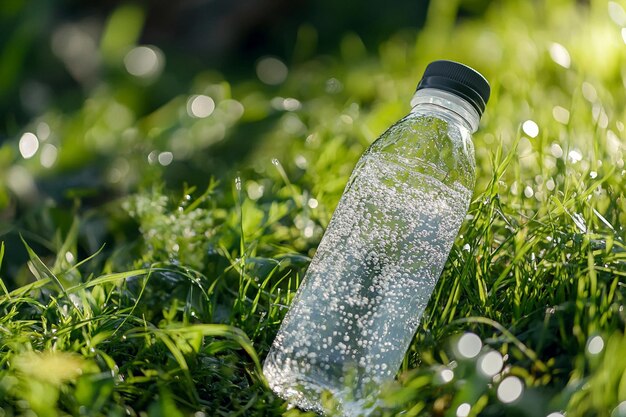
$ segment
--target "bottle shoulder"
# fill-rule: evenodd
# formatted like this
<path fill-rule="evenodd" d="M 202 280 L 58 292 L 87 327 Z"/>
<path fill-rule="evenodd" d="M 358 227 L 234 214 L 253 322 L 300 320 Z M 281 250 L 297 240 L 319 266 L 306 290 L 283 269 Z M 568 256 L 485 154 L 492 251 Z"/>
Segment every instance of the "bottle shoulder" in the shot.
<path fill-rule="evenodd" d="M 391 126 L 372 144 L 373 148 L 399 142 L 415 144 L 433 142 L 437 143 L 437 141 L 444 143 L 446 139 L 450 140 L 456 145 L 462 145 L 466 142 L 473 147 L 471 131 L 465 126 L 438 114 L 432 113 L 410 113 Z"/>
<path fill-rule="evenodd" d="M 475 173 L 474 150 L 470 131 L 463 126 L 434 114 L 422 113 L 411 113 L 393 125 L 385 132 L 369 147 L 363 156 L 382 158 L 395 161 L 405 166 L 410 170 L 414 170 L 451 183 L 458 182 L 469 189 L 473 188 Z"/>

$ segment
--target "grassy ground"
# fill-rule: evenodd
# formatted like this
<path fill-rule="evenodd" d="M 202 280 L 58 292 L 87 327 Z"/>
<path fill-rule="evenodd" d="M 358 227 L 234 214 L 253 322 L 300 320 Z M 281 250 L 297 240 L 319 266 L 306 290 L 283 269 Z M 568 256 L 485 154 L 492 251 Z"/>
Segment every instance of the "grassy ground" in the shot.
<path fill-rule="evenodd" d="M 250 79 L 231 84 L 214 73 L 199 74 L 188 91 L 154 110 L 130 102 L 111 88 L 93 89 L 83 109 L 66 113 L 53 109 L 15 133 L 15 141 L 0 147 L 3 280 L 0 299 L 0 397 L 1 415 L 91 415 L 298 416 L 267 389 L 259 368 L 358 157 L 384 129 L 407 112 L 409 99 L 426 63 L 437 58 L 458 59 L 480 70 L 492 82 L 493 94 L 475 141 L 478 177 L 473 203 L 397 380 L 385 388 L 378 416 L 459 416 L 626 416 L 626 272 L 624 156 L 626 150 L 624 78 L 626 12 L 616 2 L 494 2 L 480 18 L 459 19 L 456 1 L 433 1 L 425 29 L 419 33 L 403 32 L 368 52 L 356 35 L 345 35 L 336 56 L 317 56 L 309 51 L 316 34 L 304 26 L 286 81 L 275 88 Z M 22 131 L 39 132 L 44 122 L 53 132 L 34 158 L 24 160 L 17 150 Z M 201 120 L 187 116 L 187 97 L 196 93 L 211 96 L 216 105 L 211 116 Z M 461 334 L 470 332 L 480 337 L 481 354 L 464 356 L 457 348 Z M 93 171 L 105 179 L 91 188 L 61 186 Z M 42 167 L 39 156 L 48 143 L 59 153 L 53 168 Z M 174 162 L 160 166 L 157 155 L 172 151 Z M 504 365 L 483 373 L 486 356 Z"/>

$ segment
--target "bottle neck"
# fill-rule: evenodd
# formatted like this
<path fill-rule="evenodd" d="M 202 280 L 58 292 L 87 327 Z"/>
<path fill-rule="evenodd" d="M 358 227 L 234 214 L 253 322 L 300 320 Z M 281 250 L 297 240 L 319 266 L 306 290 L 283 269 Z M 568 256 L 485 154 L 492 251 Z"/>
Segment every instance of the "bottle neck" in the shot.
<path fill-rule="evenodd" d="M 477 111 L 472 105 L 462 98 L 446 91 L 432 88 L 426 88 L 416 91 L 411 101 L 412 108 L 411 113 L 431 112 L 438 113 L 444 118 L 451 119 L 467 128 L 470 132 L 474 133 L 478 128 L 480 117 Z"/>

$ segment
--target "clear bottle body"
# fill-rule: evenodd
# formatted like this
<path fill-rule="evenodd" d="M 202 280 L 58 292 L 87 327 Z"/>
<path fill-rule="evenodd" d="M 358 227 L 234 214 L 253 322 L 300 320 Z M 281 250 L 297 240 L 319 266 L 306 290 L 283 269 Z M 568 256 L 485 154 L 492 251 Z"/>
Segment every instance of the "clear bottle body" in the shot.
<path fill-rule="evenodd" d="M 358 162 L 264 364 L 264 373 L 271 387 L 277 394 L 301 408 L 324 412 L 320 399 L 324 390 L 332 393 L 338 401 L 339 411 L 346 416 L 363 414 L 378 392 L 381 383 L 395 377 L 419 323 L 420 318 L 443 268 L 454 240 L 466 214 L 475 180 L 475 164 L 471 134 L 478 124 L 478 115 L 464 113 L 468 108 L 461 99 L 449 93 L 434 90 L 415 95 L 416 105 L 410 114 L 394 125 L 369 147 Z"/>

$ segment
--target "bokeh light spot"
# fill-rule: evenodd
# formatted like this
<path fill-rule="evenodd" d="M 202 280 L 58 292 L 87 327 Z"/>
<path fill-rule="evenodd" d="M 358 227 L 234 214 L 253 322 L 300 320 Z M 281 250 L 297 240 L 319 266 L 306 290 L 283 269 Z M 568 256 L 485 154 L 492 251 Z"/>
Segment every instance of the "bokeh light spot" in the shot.
<path fill-rule="evenodd" d="M 557 143 L 553 143 L 550 148 L 550 151 L 552 155 L 556 158 L 560 158 L 562 157 L 564 152 L 563 151 L 562 147 L 558 144 Z"/>
<path fill-rule="evenodd" d="M 473 358 L 478 355 L 482 347 L 482 341 L 476 334 L 472 333 L 465 333 L 459 340 L 457 346 L 458 353 L 465 358 Z"/>
<path fill-rule="evenodd" d="M 40 162 L 43 167 L 47 168 L 51 168 L 57 160 L 58 153 L 58 149 L 53 145 L 49 143 L 43 144 L 42 150 L 40 156 Z"/>
<path fill-rule="evenodd" d="M 554 106 L 552 112 L 553 118 L 558 122 L 563 124 L 567 124 L 569 121 L 570 116 L 570 112 L 566 109 L 560 106 Z"/>
<path fill-rule="evenodd" d="M 158 160 L 159 164 L 163 166 L 167 166 L 171 164 L 173 160 L 173 153 L 168 151 L 164 152 L 161 152 L 158 156 Z"/>
<path fill-rule="evenodd" d="M 569 68 L 571 64 L 571 58 L 569 53 L 567 49 L 562 45 L 558 43 L 552 43 L 549 48 L 549 52 L 551 57 L 554 62 L 561 66 L 565 68 Z"/>
<path fill-rule="evenodd" d="M 590 338 L 587 344 L 587 351 L 592 355 L 596 355 L 600 353 L 601 353 L 604 348 L 604 341 L 601 336 L 597 335 L 591 338 Z"/>
<path fill-rule="evenodd" d="M 38 140 L 43 141 L 47 140 L 50 135 L 51 131 L 51 130 L 48 124 L 44 122 L 40 122 L 37 126 L 36 131 L 36 136 L 40 139 Z"/>
<path fill-rule="evenodd" d="M 256 201 L 262 197 L 264 193 L 264 186 L 254 181 L 247 181 L 246 184 L 246 190 L 249 198 Z"/>
<path fill-rule="evenodd" d="M 100 68 L 100 55 L 97 40 L 94 32 L 95 27 L 88 23 L 81 24 L 64 24 L 53 31 L 51 38 L 51 46 L 52 52 L 62 60 L 71 76 L 81 82 L 93 81 L 97 76 L 98 69 Z"/>
<path fill-rule="evenodd" d="M 441 379 L 444 383 L 447 383 L 453 380 L 454 376 L 454 372 L 452 370 L 448 369 L 443 369 L 439 374 L 439 375 Z"/>
<path fill-rule="evenodd" d="M 187 103 L 187 111 L 190 116 L 198 118 L 205 118 L 209 116 L 214 112 L 215 108 L 215 104 L 214 100 L 210 97 L 205 95 L 195 95 L 190 97 Z"/>
<path fill-rule="evenodd" d="M 285 98 L 283 102 L 283 108 L 288 111 L 295 111 L 300 109 L 301 105 L 300 101 L 294 98 Z"/>
<path fill-rule="evenodd" d="M 163 53 L 157 48 L 153 46 L 138 46 L 127 53 L 124 59 L 124 63 L 127 70 L 131 75 L 142 78 L 148 78 L 156 76 L 160 73 L 164 65 Z"/>
<path fill-rule="evenodd" d="M 526 186 L 524 190 L 524 194 L 526 198 L 530 198 L 533 197 L 534 193 L 534 191 L 532 187 L 528 186 Z"/>
<path fill-rule="evenodd" d="M 281 124 L 284 131 L 290 134 L 295 135 L 299 134 L 305 131 L 306 127 L 301 120 L 296 114 L 290 113 L 284 116 L 281 120 Z"/>
<path fill-rule="evenodd" d="M 343 89 L 343 84 L 337 79 L 335 78 L 331 78 L 326 81 L 326 84 L 325 91 L 330 94 L 335 94 L 341 92 Z"/>
<path fill-rule="evenodd" d="M 531 138 L 534 138 L 538 136 L 539 130 L 537 123 L 532 120 L 526 120 L 522 125 L 522 129 L 525 134 Z"/>
<path fill-rule="evenodd" d="M 608 1 L 608 12 L 611 19 L 618 25 L 622 27 L 626 27 L 626 12 L 622 6 L 618 3 L 613 1 Z"/>
<path fill-rule="evenodd" d="M 590 102 L 595 102 L 597 99 L 597 92 L 594 86 L 591 84 L 587 82 L 583 82 L 582 87 L 582 93 L 584 98 Z"/>
<path fill-rule="evenodd" d="M 462 403 L 457 407 L 456 412 L 456 417 L 467 417 L 469 414 L 471 410 L 471 405 L 468 403 Z"/>
<path fill-rule="evenodd" d="M 227 118 L 233 121 L 233 122 L 237 120 L 243 116 L 245 109 L 242 103 L 236 100 L 232 99 L 227 99 L 220 102 L 220 109 L 226 114 Z"/>
<path fill-rule="evenodd" d="M 499 385 L 497 389 L 497 396 L 500 401 L 504 403 L 511 403 L 515 401 L 520 398 L 523 392 L 523 383 L 518 377 L 514 376 L 509 376 L 504 379 Z"/>
<path fill-rule="evenodd" d="M 15 194 L 21 198 L 28 198 L 33 197 L 36 193 L 36 186 L 33 178 L 29 171 L 24 167 L 20 165 L 15 165 L 9 169 L 6 179 L 6 184 Z"/>
<path fill-rule="evenodd" d="M 148 155 L 147 159 L 148 159 L 149 164 L 152 164 L 150 165 L 157 163 L 158 156 L 158 152 L 156 151 L 151 151 Z"/>
<path fill-rule="evenodd" d="M 288 73 L 288 68 L 282 61 L 274 57 L 265 57 L 260 59 L 256 66 L 256 72 L 259 79 L 264 83 L 270 85 L 278 85 L 286 80 Z"/>
<path fill-rule="evenodd" d="M 626 401 L 622 401 L 613 411 L 611 415 L 611 417 L 626 417 Z"/>
<path fill-rule="evenodd" d="M 478 362 L 478 369 L 485 375 L 491 377 L 499 373 L 501 370 L 504 364 L 502 356 L 499 352 L 495 351 L 490 351 L 481 356 Z"/>
<path fill-rule="evenodd" d="M 39 142 L 35 134 L 29 132 L 25 132 L 21 137 L 19 141 L 19 149 L 20 153 L 24 159 L 28 159 L 34 156 L 37 151 L 39 147 Z"/>
<path fill-rule="evenodd" d="M 295 165 L 299 168 L 303 170 L 307 168 L 308 166 L 308 162 L 305 156 L 301 155 L 297 155 L 294 159 Z"/>
<path fill-rule="evenodd" d="M 606 129 L 608 125 L 608 116 L 602 105 L 598 103 L 594 103 L 592 110 L 592 114 L 594 122 L 595 121 L 597 121 L 599 127 Z"/>
<path fill-rule="evenodd" d="M 573 149 L 575 150 L 571 150 L 568 154 L 568 157 L 572 163 L 576 163 L 581 161 L 582 159 L 582 155 L 580 151 L 576 149 Z"/>

